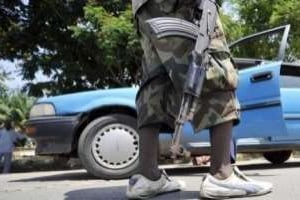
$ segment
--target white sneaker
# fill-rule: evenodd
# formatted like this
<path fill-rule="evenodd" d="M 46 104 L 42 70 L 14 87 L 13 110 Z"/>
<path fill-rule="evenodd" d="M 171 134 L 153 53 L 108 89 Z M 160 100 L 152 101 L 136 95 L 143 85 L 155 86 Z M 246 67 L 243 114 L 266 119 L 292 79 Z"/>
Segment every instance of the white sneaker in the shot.
<path fill-rule="evenodd" d="M 262 192 L 256 195 L 262 195 L 268 193 L 272 191 L 273 187 L 272 183 L 267 182 L 263 181 L 254 180 L 248 177 L 243 173 L 241 172 L 237 166 L 233 166 L 233 171 L 237 176 L 246 181 L 261 186 L 261 188 L 262 188 L 264 189 L 259 192 Z"/>
<path fill-rule="evenodd" d="M 133 176 L 130 178 L 126 193 L 127 198 L 132 199 L 145 199 L 150 198 L 159 194 L 178 191 L 184 189 L 185 185 L 185 183 L 181 181 L 176 181 L 169 179 L 169 178 L 165 172 L 163 171 L 160 179 L 156 181 L 152 181 L 148 179 L 142 175 L 138 174 Z"/>
<path fill-rule="evenodd" d="M 231 176 L 224 180 L 219 180 L 209 174 L 205 177 L 201 185 L 200 190 L 200 197 L 207 198 L 216 199 L 220 199 L 238 197 L 243 197 L 263 195 L 271 192 L 273 187 L 271 183 L 260 181 L 255 181 L 248 178 L 243 174 L 236 168 L 233 172 Z"/>

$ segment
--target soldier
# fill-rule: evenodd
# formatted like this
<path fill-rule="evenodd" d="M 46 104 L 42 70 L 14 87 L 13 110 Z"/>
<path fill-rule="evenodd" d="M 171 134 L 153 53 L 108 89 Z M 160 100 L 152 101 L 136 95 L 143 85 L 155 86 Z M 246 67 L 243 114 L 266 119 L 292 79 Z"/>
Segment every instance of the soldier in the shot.
<path fill-rule="evenodd" d="M 142 28 L 146 20 L 157 17 L 176 17 L 193 22 L 196 4 L 196 0 L 133 0 L 133 10 L 144 54 L 142 65 L 143 75 L 143 81 L 138 93 L 136 101 L 140 139 L 140 158 L 139 173 L 130 178 L 126 194 L 128 198 L 138 199 L 147 198 L 163 193 L 181 190 L 183 185 L 179 182 L 169 179 L 165 172 L 159 171 L 157 160 L 159 140 L 159 132 L 169 132 L 174 130 L 174 123 L 179 111 L 182 93 L 189 62 L 189 57 L 195 45 L 194 41 L 185 38 L 175 37 L 153 41 L 144 33 Z M 262 195 L 271 191 L 272 185 L 268 183 L 255 181 L 246 177 L 236 168 L 230 164 L 230 146 L 233 126 L 239 123 L 239 104 L 235 94 L 238 81 L 238 76 L 231 59 L 220 20 L 218 17 L 215 29 L 215 33 L 210 45 L 210 66 L 206 72 L 206 77 L 198 107 L 193 122 L 196 132 L 204 128 L 209 128 L 211 144 L 211 165 L 209 173 L 203 180 L 200 189 L 200 196 L 208 198 L 225 198 L 243 196 Z"/>

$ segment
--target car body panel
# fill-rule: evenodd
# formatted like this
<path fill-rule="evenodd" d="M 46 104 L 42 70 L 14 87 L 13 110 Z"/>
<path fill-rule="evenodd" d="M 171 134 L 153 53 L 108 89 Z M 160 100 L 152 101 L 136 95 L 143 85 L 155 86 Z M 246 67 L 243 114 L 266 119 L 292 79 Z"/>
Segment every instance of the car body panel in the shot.
<path fill-rule="evenodd" d="M 283 115 L 284 119 L 287 129 L 288 137 L 284 136 L 276 136 L 271 139 L 274 141 L 293 141 L 300 140 L 300 89 L 298 88 L 281 88 L 281 92 L 282 106 L 284 113 Z"/>
<path fill-rule="evenodd" d="M 281 96 L 279 82 L 281 62 L 271 62 L 271 63 L 246 69 L 240 70 L 240 79 L 237 94 L 241 104 L 241 123 L 234 128 L 234 136 L 236 139 L 245 138 L 268 138 L 276 136 L 284 136 L 288 135 L 283 117 L 283 113 L 281 105 Z M 184 125 L 183 143 L 187 144 L 187 147 L 193 148 L 205 146 L 204 142 L 208 143 L 209 139 L 208 130 L 203 130 L 198 134 L 194 134 L 192 126 L 188 124 Z M 251 82 L 251 77 L 255 74 L 262 73 L 265 72 L 269 72 L 273 75 L 271 79 L 254 83 Z M 163 140 L 169 136 L 161 136 Z"/>
<path fill-rule="evenodd" d="M 107 106 L 113 106 L 118 105 L 127 106 L 135 109 L 135 97 L 137 92 L 137 88 L 119 88 L 121 89 L 98 90 L 69 94 L 65 95 L 61 95 L 53 97 L 43 98 L 38 100 L 37 103 L 50 103 L 54 105 L 56 111 L 56 115 L 60 116 L 69 115 L 73 115 L 76 113 L 80 113 L 87 112 L 98 107 Z"/>
<path fill-rule="evenodd" d="M 240 70 L 239 77 L 240 75 L 240 83 L 237 91 L 237 95 L 241 105 L 241 122 L 234 130 L 235 137 L 240 138 L 260 137 L 262 138 L 287 134 L 285 124 L 283 118 L 283 113 L 281 105 L 280 80 L 279 82 L 281 62 L 271 62 L 273 63 L 261 64 L 251 68 Z M 259 77 L 256 82 L 252 80 L 255 76 Z"/>
<path fill-rule="evenodd" d="M 300 136 L 299 114 L 300 88 L 290 89 L 281 88 L 280 73 L 297 75 L 294 69 L 300 69 L 296 66 L 289 64 L 284 64 L 278 60 L 282 59 L 287 41 L 286 36 L 289 30 L 289 26 L 284 26 L 254 35 L 256 37 L 278 31 L 283 31 L 283 36 L 281 40 L 278 55 L 274 60 L 269 61 L 259 58 L 249 58 L 237 59 L 240 78 L 237 95 L 241 104 L 241 123 L 234 128 L 234 135 L 240 150 L 245 152 L 257 149 L 261 151 L 268 151 L 272 146 L 273 150 L 279 149 L 296 148 L 299 146 Z M 134 110 L 135 108 L 135 98 L 138 88 L 124 88 L 120 89 L 109 89 L 83 92 L 41 99 L 36 103 L 45 103 L 49 102 L 55 106 L 57 117 L 70 116 L 77 116 L 83 113 L 88 113 L 96 109 L 108 106 L 112 107 L 117 106 L 124 106 Z M 199 134 L 195 134 L 191 125 L 186 122 L 183 132 L 182 143 L 195 153 L 207 153 L 209 148 L 209 137 L 208 130 L 202 130 Z M 161 153 L 165 154 L 169 153 L 169 145 L 172 138 L 171 134 L 167 133 L 165 134 L 160 134 L 161 148 Z M 53 124 L 52 134 L 61 136 L 69 132 L 63 132 L 57 125 Z M 65 141 L 69 146 L 67 153 L 77 148 L 76 144 L 73 140 Z M 42 139 L 42 128 L 39 129 L 33 137 Z M 35 119 L 30 119 L 26 124 L 35 125 Z M 250 36 L 240 40 L 242 43 L 253 37 Z M 75 126 L 72 133 L 73 139 L 76 135 Z M 44 124 L 48 123 L 48 118 L 44 117 Z M 235 42 L 233 46 L 239 45 Z M 297 96 L 293 95 L 297 92 Z M 54 149 L 55 144 L 52 144 Z M 47 153 L 52 153 L 48 150 Z M 293 140 L 288 139 L 293 138 Z"/>
<path fill-rule="evenodd" d="M 32 119 L 27 122 L 26 127 L 33 127 L 38 134 L 28 136 L 35 138 L 37 145 L 35 150 L 36 154 L 40 155 L 45 154 L 65 154 L 69 153 L 73 150 L 72 148 L 72 144 L 74 141 L 74 135 L 81 121 L 81 115 L 77 115 L 73 116 L 55 116 L 51 117 L 43 118 Z"/>
<path fill-rule="evenodd" d="M 299 119 L 300 109 L 300 100 L 299 102 L 300 97 L 300 93 L 299 88 L 281 88 L 281 94 L 282 106 L 284 111 L 284 115 L 286 119 L 291 119 L 296 118 L 294 119 Z"/>
<path fill-rule="evenodd" d="M 241 133 L 236 137 L 268 137 L 278 135 L 282 135 L 286 132 L 282 117 L 282 111 L 280 107 L 280 98 L 279 81 L 278 79 L 280 71 L 280 62 L 273 62 L 263 67 L 259 66 L 253 68 L 245 69 L 240 71 L 240 79 L 237 94 L 241 102 L 242 116 L 241 124 L 237 127 L 235 132 Z M 99 90 L 59 96 L 41 99 L 37 103 L 44 103 L 51 102 L 55 107 L 58 116 L 71 115 L 79 113 L 88 112 L 93 109 L 108 106 L 113 106 L 120 105 L 129 107 L 135 109 L 135 96 L 138 88 L 124 88 L 120 89 Z M 259 72 L 269 71 L 274 74 L 272 79 L 267 81 L 262 81 L 254 84 L 250 81 L 252 74 L 261 73 Z M 276 132 L 269 133 L 268 131 L 261 132 L 260 130 L 268 130 L 271 125 L 274 127 L 274 122 L 276 122 Z M 195 139 L 194 134 L 186 134 L 183 139 L 187 138 L 187 141 L 198 139 L 198 135 Z M 208 136 L 200 136 L 200 141 L 208 141 Z M 262 108 L 266 114 L 263 119 L 259 116 Z M 246 91 L 252 91 L 255 90 L 250 96 Z M 256 110 L 257 106 L 263 107 L 259 110 Z M 247 131 L 238 131 L 242 129 Z M 270 104 L 275 104 L 271 106 Z"/>

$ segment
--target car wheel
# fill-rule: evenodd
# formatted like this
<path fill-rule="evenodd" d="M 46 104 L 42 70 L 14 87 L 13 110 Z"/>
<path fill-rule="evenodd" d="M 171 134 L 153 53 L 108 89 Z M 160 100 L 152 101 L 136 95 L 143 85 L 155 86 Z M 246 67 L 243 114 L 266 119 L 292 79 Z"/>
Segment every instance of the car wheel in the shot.
<path fill-rule="evenodd" d="M 87 126 L 84 130 L 79 139 L 78 150 L 79 157 L 83 165 L 89 173 L 97 177 L 108 179 L 112 179 L 127 178 L 135 172 L 138 166 L 138 156 L 139 152 L 138 137 L 136 119 L 128 115 L 118 114 L 112 114 L 112 115 L 101 117 L 94 120 L 90 123 Z"/>
<path fill-rule="evenodd" d="M 290 157 L 292 152 L 291 150 L 287 150 L 285 151 L 281 151 L 267 152 L 263 153 L 264 158 L 274 164 L 281 164 L 288 160 Z"/>

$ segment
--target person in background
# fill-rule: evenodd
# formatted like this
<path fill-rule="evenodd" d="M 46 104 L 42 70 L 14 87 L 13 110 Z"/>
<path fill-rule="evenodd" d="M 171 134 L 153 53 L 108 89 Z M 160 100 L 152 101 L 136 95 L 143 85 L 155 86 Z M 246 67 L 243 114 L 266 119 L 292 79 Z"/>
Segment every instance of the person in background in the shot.
<path fill-rule="evenodd" d="M 3 174 L 8 173 L 10 172 L 12 159 L 12 154 L 15 148 L 15 145 L 18 141 L 26 139 L 26 138 L 23 134 L 17 133 L 19 132 L 14 131 L 12 123 L 9 119 L 4 122 L 4 126 L 0 129 L 0 160 L 1 166 L 3 161 L 3 167 L 2 172 Z"/>

